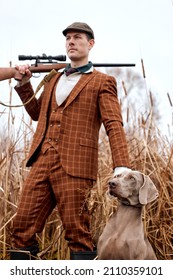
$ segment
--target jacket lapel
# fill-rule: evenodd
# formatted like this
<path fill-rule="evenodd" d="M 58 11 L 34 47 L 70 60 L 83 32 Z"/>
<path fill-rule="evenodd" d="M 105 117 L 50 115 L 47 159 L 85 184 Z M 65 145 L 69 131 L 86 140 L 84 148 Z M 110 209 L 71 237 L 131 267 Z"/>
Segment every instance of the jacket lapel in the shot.
<path fill-rule="evenodd" d="M 65 105 L 64 109 L 72 103 L 73 101 L 78 95 L 85 86 L 97 73 L 97 72 L 94 68 L 94 71 L 90 74 L 83 74 L 82 76 L 76 85 L 75 85 L 70 94 Z"/>

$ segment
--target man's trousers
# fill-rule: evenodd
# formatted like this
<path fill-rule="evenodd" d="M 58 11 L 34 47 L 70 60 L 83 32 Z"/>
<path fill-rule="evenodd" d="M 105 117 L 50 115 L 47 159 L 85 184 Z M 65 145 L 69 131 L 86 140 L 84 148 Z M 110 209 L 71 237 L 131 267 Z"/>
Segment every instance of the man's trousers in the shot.
<path fill-rule="evenodd" d="M 12 236 L 13 240 L 13 248 L 15 249 L 36 245 L 36 233 L 39 233 L 43 230 L 46 220 L 56 205 L 58 208 L 59 212 L 65 232 L 65 238 L 68 242 L 69 247 L 71 251 L 92 251 L 93 247 L 92 240 L 89 228 L 90 226 L 90 217 L 87 208 L 87 197 L 90 192 L 93 182 L 91 180 L 73 177 L 66 174 L 60 163 L 60 156 L 51 146 L 44 154 L 40 152 L 37 159 L 34 163 L 27 177 L 22 190 L 21 196 L 16 215 L 13 222 L 13 232 Z"/>

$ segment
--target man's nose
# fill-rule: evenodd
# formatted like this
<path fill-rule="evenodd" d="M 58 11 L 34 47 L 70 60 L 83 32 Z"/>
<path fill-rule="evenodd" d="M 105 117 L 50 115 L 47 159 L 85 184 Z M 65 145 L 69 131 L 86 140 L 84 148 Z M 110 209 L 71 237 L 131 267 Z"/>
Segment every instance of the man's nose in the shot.
<path fill-rule="evenodd" d="M 74 40 L 75 39 L 71 38 L 69 40 L 69 45 L 74 44 Z"/>

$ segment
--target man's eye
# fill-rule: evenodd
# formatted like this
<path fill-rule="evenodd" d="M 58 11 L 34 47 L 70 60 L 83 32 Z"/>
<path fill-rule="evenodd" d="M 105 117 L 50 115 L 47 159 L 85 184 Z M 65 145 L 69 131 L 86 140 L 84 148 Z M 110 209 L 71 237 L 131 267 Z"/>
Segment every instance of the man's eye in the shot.
<path fill-rule="evenodd" d="M 130 180 L 133 181 L 135 181 L 135 178 L 132 176 L 130 176 Z"/>

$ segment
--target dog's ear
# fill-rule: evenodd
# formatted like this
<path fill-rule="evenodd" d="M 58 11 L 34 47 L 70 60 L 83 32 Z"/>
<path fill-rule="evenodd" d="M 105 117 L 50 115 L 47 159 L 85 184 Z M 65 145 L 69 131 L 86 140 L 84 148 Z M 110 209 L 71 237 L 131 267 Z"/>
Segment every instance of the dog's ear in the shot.
<path fill-rule="evenodd" d="M 144 180 L 144 182 L 139 191 L 139 200 L 140 204 L 145 205 L 155 200 L 159 195 L 158 191 L 156 187 L 152 181 L 149 177 L 150 176 L 147 176 L 143 174 L 142 173 Z"/>

